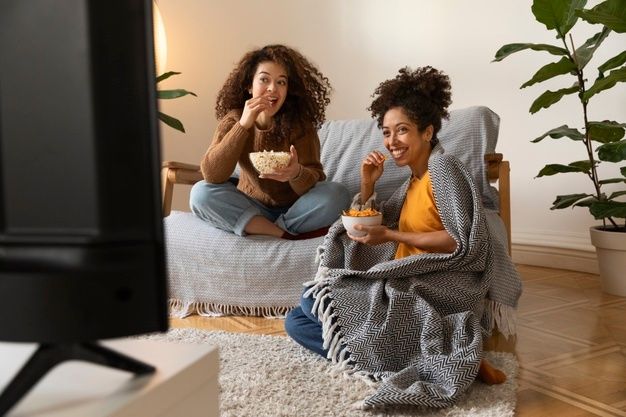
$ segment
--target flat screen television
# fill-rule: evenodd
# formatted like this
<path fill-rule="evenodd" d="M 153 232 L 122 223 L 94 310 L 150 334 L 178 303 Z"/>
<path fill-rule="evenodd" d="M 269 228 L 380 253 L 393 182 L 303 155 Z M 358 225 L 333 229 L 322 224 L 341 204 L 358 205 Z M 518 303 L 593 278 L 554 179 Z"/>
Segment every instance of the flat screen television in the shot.
<path fill-rule="evenodd" d="M 45 363 L 70 359 L 83 359 L 140 373 L 154 370 L 148 365 L 98 346 L 97 340 L 167 330 L 165 262 L 160 197 L 160 146 L 158 130 L 151 0 L 1 0 L 0 7 L 0 341 L 40 343 L 40 348 L 21 371 L 45 373 Z M 21 372 L 0 396 L 0 416 L 36 382 Z"/>

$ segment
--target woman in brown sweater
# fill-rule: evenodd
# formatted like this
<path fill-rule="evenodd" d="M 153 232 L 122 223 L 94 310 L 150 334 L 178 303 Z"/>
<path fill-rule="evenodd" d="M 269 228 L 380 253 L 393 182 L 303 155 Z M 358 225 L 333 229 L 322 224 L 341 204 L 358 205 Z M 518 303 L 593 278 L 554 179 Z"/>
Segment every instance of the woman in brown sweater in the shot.
<path fill-rule="evenodd" d="M 214 137 L 200 164 L 204 179 L 193 186 L 190 197 L 191 210 L 199 217 L 218 228 L 243 236 L 247 234 L 259 234 L 291 239 L 321 236 L 350 203 L 350 196 L 346 186 L 327 181 L 320 160 L 320 144 L 316 129 L 323 123 L 331 89 L 328 79 L 297 50 L 281 45 L 269 45 L 247 53 L 231 73 L 218 94 L 215 114 L 219 121 Z M 269 150 L 289 152 L 291 156 L 288 166 L 271 174 L 259 175 L 251 164 L 249 153 Z M 240 168 L 239 178 L 231 177 L 238 163 Z"/>

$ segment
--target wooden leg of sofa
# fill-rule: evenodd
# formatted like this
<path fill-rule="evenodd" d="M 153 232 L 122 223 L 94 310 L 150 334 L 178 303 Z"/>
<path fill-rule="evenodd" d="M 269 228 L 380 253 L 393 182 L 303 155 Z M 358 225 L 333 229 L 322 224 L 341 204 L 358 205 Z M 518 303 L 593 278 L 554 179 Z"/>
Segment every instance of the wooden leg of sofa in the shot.
<path fill-rule="evenodd" d="M 499 168 L 499 174 L 498 185 L 500 196 L 500 215 L 506 228 L 508 236 L 508 246 L 509 254 L 511 254 L 511 222 L 510 191 L 510 166 L 508 161 L 501 161 Z"/>
<path fill-rule="evenodd" d="M 162 186 L 162 193 L 163 203 L 162 207 L 163 211 L 163 217 L 169 216 L 171 209 L 173 194 L 173 184 L 169 178 L 169 174 L 170 168 L 164 167 L 161 172 Z"/>

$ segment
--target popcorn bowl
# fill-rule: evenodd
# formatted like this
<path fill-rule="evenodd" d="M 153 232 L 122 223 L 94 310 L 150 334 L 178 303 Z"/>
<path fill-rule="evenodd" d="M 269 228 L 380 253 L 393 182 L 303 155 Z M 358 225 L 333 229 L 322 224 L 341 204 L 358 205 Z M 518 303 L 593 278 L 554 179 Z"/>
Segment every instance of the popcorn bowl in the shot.
<path fill-rule="evenodd" d="M 261 174 L 269 174 L 275 171 L 275 170 L 287 167 L 289 163 L 291 155 L 289 152 L 271 151 L 263 151 L 259 152 L 253 152 L 248 155 L 255 169 Z"/>

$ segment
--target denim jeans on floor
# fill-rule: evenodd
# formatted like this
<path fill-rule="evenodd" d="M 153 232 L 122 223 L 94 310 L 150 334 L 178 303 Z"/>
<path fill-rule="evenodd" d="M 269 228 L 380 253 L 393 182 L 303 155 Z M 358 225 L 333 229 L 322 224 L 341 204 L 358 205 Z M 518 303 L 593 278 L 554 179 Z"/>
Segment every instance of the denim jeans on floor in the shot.
<path fill-rule="evenodd" d="M 328 351 L 323 348 L 322 327 L 320 322 L 311 312 L 314 302 L 313 295 L 306 297 L 301 297 L 300 302 L 300 306 L 292 310 L 287 314 L 285 322 L 285 330 L 290 337 L 299 344 L 308 349 L 321 355 L 326 359 Z"/>
<path fill-rule="evenodd" d="M 235 181 L 233 179 L 224 183 L 214 185 L 201 180 L 193 186 L 190 195 L 190 205 L 192 212 L 202 219 L 223 230 L 230 231 L 242 237 L 246 234 L 244 230 L 249 221 L 255 216 L 264 216 L 282 229 L 292 234 L 297 234 L 316 230 L 330 225 L 339 218 L 341 211 L 349 207 L 351 198 L 346 187 L 341 184 L 333 182 L 319 182 L 305 194 L 301 196 L 290 207 L 276 208 L 269 208 L 238 190 Z"/>

